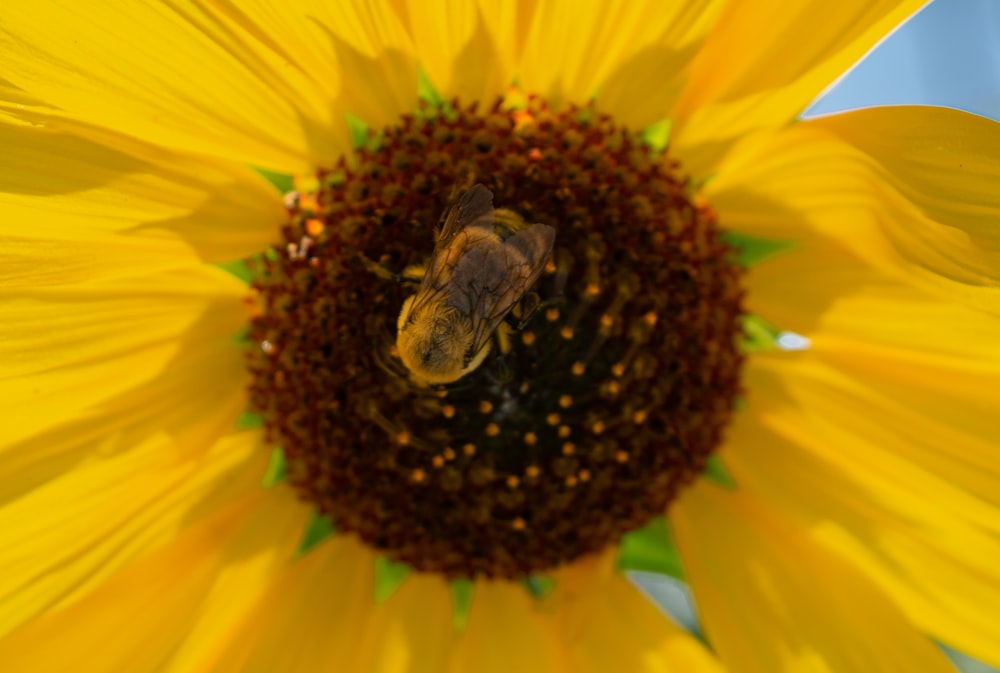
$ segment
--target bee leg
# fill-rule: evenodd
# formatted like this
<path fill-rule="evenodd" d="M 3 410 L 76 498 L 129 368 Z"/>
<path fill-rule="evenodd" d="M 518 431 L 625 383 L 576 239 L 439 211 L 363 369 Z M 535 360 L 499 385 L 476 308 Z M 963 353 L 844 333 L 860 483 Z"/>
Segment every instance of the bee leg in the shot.
<path fill-rule="evenodd" d="M 504 354 L 509 353 L 512 347 L 511 338 L 512 328 L 505 322 L 501 322 L 494 333 L 494 337 L 497 343 L 496 353 L 501 356 Z"/>
<path fill-rule="evenodd" d="M 560 296 L 541 301 L 539 295 L 534 292 L 526 294 L 519 307 L 519 315 L 515 315 L 520 319 L 515 330 L 523 330 L 540 311 L 546 308 L 564 303 L 564 297 Z M 530 303 L 525 307 L 526 301 Z"/>
<path fill-rule="evenodd" d="M 495 365 L 493 371 L 489 374 L 496 384 L 503 385 L 510 383 L 513 379 L 512 371 L 503 354 L 497 354 L 495 358 Z"/>
<path fill-rule="evenodd" d="M 416 283 L 421 281 L 424 271 L 424 267 L 417 265 L 412 265 L 405 268 L 401 274 L 394 273 L 381 264 L 372 260 L 363 254 L 358 252 L 358 256 L 367 270 L 380 278 L 393 281 L 399 283 Z"/>
<path fill-rule="evenodd" d="M 507 362 L 505 355 L 511 351 L 512 345 L 511 337 L 512 329 L 507 323 L 501 322 L 494 333 L 493 338 L 496 342 L 495 355 L 493 359 L 494 366 L 493 371 L 490 375 L 496 384 L 501 385 L 505 385 L 510 382 L 513 378 L 512 372 Z"/>

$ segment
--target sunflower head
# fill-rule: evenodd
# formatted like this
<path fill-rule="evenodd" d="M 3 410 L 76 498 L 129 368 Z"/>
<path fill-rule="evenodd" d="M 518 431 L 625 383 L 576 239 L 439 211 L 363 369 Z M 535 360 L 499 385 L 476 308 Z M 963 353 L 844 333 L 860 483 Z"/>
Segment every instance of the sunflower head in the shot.
<path fill-rule="evenodd" d="M 720 440 L 740 389 L 741 271 L 716 225 L 715 216 L 677 164 L 591 106 L 554 112 L 538 99 L 519 109 L 427 105 L 371 137 L 354 162 L 317 175 L 312 189 L 291 197 L 283 242 L 260 261 L 256 283 L 259 313 L 253 322 L 249 355 L 254 410 L 264 417 L 269 438 L 285 450 L 290 482 L 317 510 L 394 560 L 450 577 L 521 577 L 545 571 L 611 545 L 662 512 L 680 488 L 700 474 Z M 459 191 L 476 182 L 487 186 L 498 206 L 556 230 L 551 258 L 494 337 L 499 342 L 474 371 L 447 385 L 429 386 L 413 379 L 396 350 L 397 316 L 415 287 L 404 271 L 427 263 L 435 248 L 438 225 Z"/>

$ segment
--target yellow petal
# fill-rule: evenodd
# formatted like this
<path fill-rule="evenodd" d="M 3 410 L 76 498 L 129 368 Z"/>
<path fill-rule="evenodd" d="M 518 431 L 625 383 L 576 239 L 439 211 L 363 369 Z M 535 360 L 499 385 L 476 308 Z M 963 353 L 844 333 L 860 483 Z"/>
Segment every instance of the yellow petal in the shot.
<path fill-rule="evenodd" d="M 200 620 L 225 620 L 227 611 L 237 608 L 269 581 L 275 570 L 287 563 L 288 527 L 296 525 L 303 508 L 290 498 L 275 498 L 272 492 L 252 491 L 183 531 L 170 542 L 121 571 L 79 602 L 39 618 L 0 642 L 0 658 L 5 670 L 32 671 L 71 671 L 85 661 L 87 671 L 192 670 L 169 667 L 182 660 L 189 644 L 200 636 L 191 630 Z M 228 594 L 232 604 L 220 600 L 220 594 Z"/>
<path fill-rule="evenodd" d="M 480 101 L 489 104 L 503 94 L 513 79 L 519 36 L 514 32 L 525 18 L 518 16 L 520 7 L 514 3 L 467 2 L 460 0 L 426 3 L 415 0 L 403 0 L 398 3 L 397 10 L 408 29 L 423 67 L 438 93 L 447 99 L 457 96 L 465 103 Z"/>
<path fill-rule="evenodd" d="M 895 280 L 832 248 L 802 249 L 768 261 L 751 271 L 750 308 L 773 322 L 803 334 L 812 341 L 808 356 L 800 356 L 795 363 L 816 359 L 863 384 L 865 404 L 877 409 L 882 424 L 897 423 L 892 444 L 913 461 L 1000 508 L 1000 461 L 995 418 L 1000 412 L 1000 398 L 995 392 L 1000 375 L 1000 323 L 992 316 L 930 295 L 902 281 Z M 845 381 L 840 383 L 844 395 L 861 397 L 862 393 L 852 392 Z"/>
<path fill-rule="evenodd" d="M 891 592 L 917 624 L 960 649 L 996 663 L 1000 634 L 990 613 L 1000 601 L 1000 577 L 992 560 L 1000 556 L 1000 448 L 997 438 L 1000 324 L 991 316 L 930 295 L 875 270 L 836 247 L 811 247 L 766 261 L 751 272 L 751 308 L 811 338 L 811 349 L 792 358 L 759 357 L 750 372 L 751 409 L 758 410 L 767 429 L 750 436 L 736 424 L 733 452 L 726 460 L 739 484 L 751 482 L 817 520 L 835 520 L 852 537 L 846 547 Z"/>
<path fill-rule="evenodd" d="M 237 671 L 284 671 L 347 670 L 362 673 L 437 673 L 447 670 L 461 635 L 452 625 L 452 594 L 446 581 L 436 576 L 412 574 L 384 605 L 374 603 L 374 553 L 350 536 L 332 538 L 289 566 L 245 621 L 220 648 L 220 656 L 201 670 L 214 672 Z M 473 668 L 460 670 L 484 670 L 485 662 L 477 662 Z"/>
<path fill-rule="evenodd" d="M 539 3 L 533 15 L 518 73 L 521 85 L 528 91 L 542 95 L 556 108 L 568 103 L 584 104 L 599 92 L 603 104 L 637 128 L 666 116 L 679 85 L 671 79 L 678 77 L 714 21 L 721 3 L 708 0 L 692 3 L 673 3 L 668 6 L 654 0 L 626 3 L 574 2 L 566 1 Z M 655 74 L 654 86 L 650 87 L 650 77 Z M 629 110 L 631 105 L 638 106 L 634 113 Z"/>
<path fill-rule="evenodd" d="M 675 114 L 671 146 L 694 176 L 705 176 L 713 172 L 715 161 L 732 141 L 754 130 L 780 127 L 791 121 L 813 100 L 892 30 L 921 6 L 926 0 L 854 0 L 832 4 L 818 0 L 790 3 L 779 0 L 766 0 L 759 2 L 730 2 L 697 56 Z"/>
<path fill-rule="evenodd" d="M 0 634 L 102 589 L 124 567 L 144 553 L 171 540 L 196 512 L 213 512 L 257 489 L 267 455 L 249 432 L 214 442 L 203 454 L 183 459 L 162 429 L 158 435 L 145 436 L 134 444 L 115 445 L 113 436 L 100 443 L 90 442 L 90 456 L 77 456 L 78 464 L 71 471 L 42 483 L 32 483 L 33 488 L 15 500 L 5 491 L 0 510 L 0 541 L 6 551 L 0 562 Z M 33 479 L 34 474 L 5 469 L 2 484 L 14 479 Z M 179 436 L 189 435 L 190 428 L 175 427 Z M 16 490 L 26 490 L 23 480 Z"/>
<path fill-rule="evenodd" d="M 601 109 L 613 114 L 617 121 L 632 129 L 641 129 L 672 115 L 677 101 L 691 73 L 691 63 L 714 26 L 725 3 L 721 0 L 698 0 L 694 2 L 673 3 L 668 5 L 652 3 L 656 21 L 646 21 L 632 34 L 615 35 L 613 45 L 620 50 L 616 58 L 600 64 L 594 64 L 592 92 L 596 92 Z"/>
<path fill-rule="evenodd" d="M 4 148 L 0 161 L 0 280 L 6 287 L 74 283 L 100 277 L 134 274 L 195 263 L 200 259 L 224 262 L 259 251 L 272 242 L 285 215 L 279 194 L 256 173 L 240 167 L 204 159 L 189 159 L 108 133 L 101 142 L 43 129 L 0 124 L 0 143 Z"/>
<path fill-rule="evenodd" d="M 236 3 L 223 3 L 213 7 L 267 48 L 267 53 L 277 55 L 281 72 L 293 70 L 289 85 L 309 87 L 309 91 L 282 92 L 293 104 L 303 97 L 302 105 L 313 105 L 302 112 L 315 109 L 315 117 L 330 120 L 308 138 L 314 163 L 328 166 L 351 147 L 344 113 L 349 112 L 375 127 L 396 123 L 400 115 L 414 111 L 417 93 L 417 67 L 413 44 L 401 20 L 388 4 L 349 0 L 331 3 L 325 0 L 294 0 L 278 3 L 267 0 L 247 0 Z"/>
<path fill-rule="evenodd" d="M 361 673 L 439 673 L 447 670 L 448 661 L 460 636 L 457 630 L 452 627 L 452 601 L 450 588 L 444 579 L 437 576 L 414 573 L 410 575 L 396 593 L 384 604 L 375 609 L 364 639 L 357 647 L 358 657 L 349 670 Z"/>
<path fill-rule="evenodd" d="M 354 671 L 353 662 L 364 654 L 359 646 L 363 642 L 376 608 L 374 601 L 374 553 L 350 536 L 336 536 L 325 541 L 303 557 L 289 563 L 279 577 L 271 581 L 266 592 L 224 645 L 225 651 L 205 670 L 214 672 L 238 671 L 248 673 L 339 671 Z"/>
<path fill-rule="evenodd" d="M 708 183 L 705 190 L 724 227 L 758 235 L 816 246 L 840 246 L 880 269 L 969 304 L 995 312 L 1000 311 L 997 283 L 986 273 L 992 257 L 998 256 L 991 239 L 984 238 L 971 246 L 969 235 L 957 228 L 934 220 L 896 187 L 875 159 L 837 136 L 832 130 L 809 123 L 800 123 L 780 133 L 752 135 L 739 143 L 720 165 L 717 177 Z M 981 166 L 990 161 L 973 152 L 966 158 L 971 164 Z M 961 249 L 970 254 L 965 258 L 956 253 Z"/>
<path fill-rule="evenodd" d="M 477 581 L 468 623 L 456 647 L 448 673 L 464 673 L 471 670 L 480 673 L 505 673 L 510 671 L 549 672 L 571 671 L 552 621 L 543 619 L 539 606 L 521 584 L 508 582 Z"/>
<path fill-rule="evenodd" d="M 202 671 L 206 673 L 222 670 L 230 647 L 244 641 L 243 627 L 247 617 L 275 581 L 286 571 L 300 542 L 312 509 L 291 489 L 283 487 L 269 490 L 246 518 L 244 525 L 229 539 L 220 541 L 225 547 L 219 566 L 221 570 L 210 587 L 206 587 L 202 600 L 186 625 L 183 643 L 177 647 L 171 659 L 171 669 L 179 672 Z M 254 486 L 259 486 L 259 470 L 248 470 L 256 480 Z"/>
<path fill-rule="evenodd" d="M 17 119 L 19 113 L 26 109 L 36 108 L 43 109 L 50 114 L 54 109 L 45 106 L 43 102 L 31 96 L 23 90 L 4 79 L 0 77 L 0 113 L 4 114 L 11 123 Z"/>
<path fill-rule="evenodd" d="M 0 445 L 5 467 L 22 460 L 35 460 L 33 451 L 56 452 L 55 446 L 75 446 L 75 439 L 61 427 L 70 422 L 103 422 L 103 439 L 114 442 L 113 429 L 128 427 L 118 422 L 124 417 L 144 418 L 158 429 L 153 412 L 170 417 L 189 413 L 191 420 L 221 414 L 230 427 L 244 402 L 245 370 L 242 353 L 233 336 L 246 325 L 247 310 L 242 300 L 245 288 L 229 275 L 210 266 L 149 276 L 64 287 L 41 288 L 1 298 L 5 320 L 0 323 L 0 397 L 6 414 L 0 426 Z M 14 448 L 14 444 L 46 429 L 47 439 Z M 88 441 L 100 441 L 87 429 Z M 17 483 L 3 482 L 6 487 L 16 487 Z"/>
<path fill-rule="evenodd" d="M 603 586 L 589 589 L 598 593 L 596 608 L 588 625 L 573 646 L 573 671 L 604 673 L 611 671 L 628 671 L 638 673 L 667 673 L 676 671 L 719 672 L 725 670 L 711 653 L 695 638 L 675 624 L 623 577 L 613 572 Z"/>
<path fill-rule="evenodd" d="M 861 376 L 851 378 L 809 353 L 790 364 L 772 358 L 749 378 L 751 390 L 769 387 L 773 394 L 751 400 L 753 415 L 747 414 L 734 426 L 726 463 L 741 488 L 763 495 L 793 516 L 802 528 L 814 531 L 816 538 L 847 559 L 885 590 L 918 627 L 953 646 L 996 665 L 1000 632 L 993 613 L 1000 602 L 1000 577 L 995 560 L 1000 557 L 1000 514 L 996 494 L 996 447 L 993 443 L 971 443 L 973 438 L 955 429 L 942 435 L 942 425 L 905 406 L 908 401 L 883 396 L 877 385 L 867 385 Z M 988 478 L 993 481 L 992 504 L 962 488 Z M 983 466 L 984 477 L 975 476 L 977 463 Z M 857 368 L 872 364 L 861 359 Z M 935 400 L 944 407 L 952 402 Z"/>
<path fill-rule="evenodd" d="M 920 211 L 920 216 L 884 229 L 886 234 L 907 265 L 914 265 L 922 278 L 962 300 L 1000 314 L 1000 189 L 1000 123 L 964 112 L 943 108 L 908 106 L 860 110 L 807 122 L 807 126 L 826 129 L 875 160 L 876 177 L 892 185 Z"/>
<path fill-rule="evenodd" d="M 592 671 L 599 673 L 610 671 L 660 672 L 685 671 L 722 671 L 721 664 L 696 639 L 676 625 L 615 568 L 615 549 L 604 553 L 583 558 L 550 573 L 555 582 L 553 591 L 541 599 L 541 609 L 554 624 L 567 649 L 570 671 Z"/>
<path fill-rule="evenodd" d="M 295 47 L 265 25 L 235 22 L 214 6 L 189 0 L 164 5 L 156 3 L 123 4 L 111 1 L 91 2 L 85 8 L 70 2 L 40 3 L 14 0 L 5 4 L 4 25 L 0 35 L 0 55 L 5 65 L 4 77 L 29 94 L 61 110 L 65 119 L 114 129 L 173 148 L 215 155 L 242 163 L 288 173 L 305 171 L 320 157 L 340 153 L 345 147 L 329 142 L 339 134 L 330 128 L 344 123 L 315 82 L 325 77 L 336 78 L 336 70 L 316 74 L 294 59 Z"/>
<path fill-rule="evenodd" d="M 338 104 L 370 125 L 377 127 L 397 123 L 401 114 L 413 112 L 417 99 L 417 63 L 412 42 L 398 16 L 387 3 L 373 3 L 362 0 L 348 0 L 331 3 L 324 0 L 302 0 L 301 5 L 308 9 L 310 20 L 317 24 L 322 34 L 321 44 L 335 53 L 341 79 Z"/>
<path fill-rule="evenodd" d="M 842 558 L 818 544 L 810 530 L 798 525 L 745 491 L 727 491 L 701 481 L 683 494 L 670 515 L 707 636 L 729 670 L 750 673 L 773 673 L 781 671 L 872 672 L 920 671 L 945 673 L 954 669 L 929 638 L 919 632 L 875 584 Z"/>

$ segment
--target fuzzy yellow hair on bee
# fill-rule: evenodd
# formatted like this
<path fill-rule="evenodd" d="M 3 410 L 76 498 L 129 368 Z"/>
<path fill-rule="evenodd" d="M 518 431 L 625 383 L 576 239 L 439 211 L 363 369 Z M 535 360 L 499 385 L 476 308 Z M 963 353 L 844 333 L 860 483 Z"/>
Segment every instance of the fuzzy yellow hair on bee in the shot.
<path fill-rule="evenodd" d="M 503 319 L 537 281 L 551 253 L 555 237 L 555 229 L 540 223 L 528 225 L 513 211 L 493 209 L 493 193 L 481 184 L 476 184 L 461 195 L 448 213 L 417 292 L 404 301 L 397 323 L 397 350 L 402 361 L 416 379 L 429 384 L 452 383 L 480 367 L 490 349 L 490 338 Z"/>

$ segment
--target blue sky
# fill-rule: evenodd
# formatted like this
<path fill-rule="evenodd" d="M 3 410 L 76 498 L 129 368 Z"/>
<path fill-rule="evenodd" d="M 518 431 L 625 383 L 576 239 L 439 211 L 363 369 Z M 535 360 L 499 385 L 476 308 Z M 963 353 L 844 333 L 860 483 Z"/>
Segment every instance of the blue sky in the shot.
<path fill-rule="evenodd" d="M 818 114 L 868 105 L 919 103 L 955 107 L 1000 120 L 1000 0 L 934 0 L 888 38 L 825 95 L 808 110 L 807 114 Z"/>

